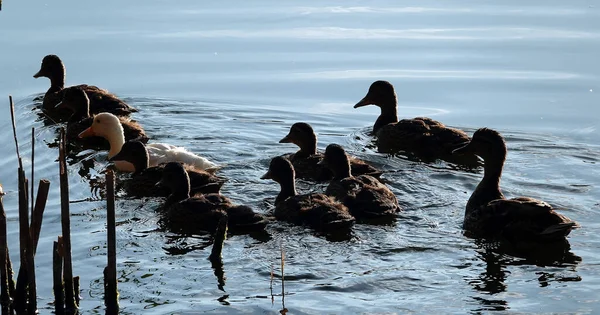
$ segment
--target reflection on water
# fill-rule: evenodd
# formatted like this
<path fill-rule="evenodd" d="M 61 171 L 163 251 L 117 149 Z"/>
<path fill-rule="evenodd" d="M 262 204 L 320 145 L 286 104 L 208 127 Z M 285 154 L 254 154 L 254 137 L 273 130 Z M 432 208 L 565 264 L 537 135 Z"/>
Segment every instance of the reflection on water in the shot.
<path fill-rule="evenodd" d="M 52 181 L 37 256 L 41 313 L 53 309 L 50 273 L 52 242 L 60 232 L 56 127 L 39 118 L 35 98 L 48 89 L 47 83 L 31 78 L 44 54 L 57 53 L 66 63 L 69 84 L 91 83 L 115 92 L 140 111 L 134 115 L 154 141 L 181 145 L 224 166 L 219 175 L 227 178 L 223 194 L 264 214 L 271 214 L 279 186 L 260 180 L 272 157 L 296 151 L 295 146 L 276 143 L 296 121 L 310 122 L 318 135 L 320 151 L 333 142 L 384 171 L 383 177 L 405 210 L 392 225 L 355 225 L 352 238 L 334 243 L 302 227 L 275 222 L 261 235 L 228 235 L 220 262 L 207 261 L 213 241 L 210 235 L 179 235 L 162 230 L 157 210 L 162 201 L 158 198 L 133 199 L 119 192 L 117 203 L 118 271 L 122 314 L 236 313 L 462 313 L 513 312 L 594 313 L 600 304 L 595 288 L 600 285 L 598 220 L 600 140 L 597 136 L 598 114 L 598 9 L 586 1 L 548 1 L 456 4 L 436 1 L 401 4 L 384 0 L 368 5 L 330 1 L 319 6 L 296 2 L 210 3 L 185 0 L 177 3 L 154 1 L 108 2 L 91 10 L 89 3 L 70 1 L 53 3 L 9 1 L 2 9 L 0 43 L 6 56 L 0 62 L 0 95 L 15 95 L 18 135 L 26 170 L 30 169 L 31 126 L 36 127 L 36 177 Z M 400 118 L 428 116 L 471 133 L 484 125 L 499 130 L 505 136 L 509 151 L 501 186 L 508 197 L 523 195 L 543 199 L 583 226 L 569 235 L 570 244 L 549 248 L 512 248 L 502 244 L 481 244 L 461 234 L 465 203 L 482 176 L 480 170 L 468 172 L 443 162 L 426 163 L 406 156 L 382 155 L 371 146 L 370 129 L 378 114 L 378 109 L 352 110 L 352 106 L 374 79 L 390 80 L 397 88 Z M 108 166 L 105 152 L 72 150 L 68 158 L 74 269 L 82 278 L 82 313 L 102 313 L 102 270 L 106 262 L 104 171 Z M 18 238 L 17 219 L 16 161 L 11 136 L 1 137 L 0 181 L 4 187 L 11 243 Z M 324 186 L 298 181 L 300 192 L 322 191 Z M 0 133 L 11 135 L 9 115 L 0 115 Z M 285 245 L 285 267 L 282 273 L 280 243 Z"/>

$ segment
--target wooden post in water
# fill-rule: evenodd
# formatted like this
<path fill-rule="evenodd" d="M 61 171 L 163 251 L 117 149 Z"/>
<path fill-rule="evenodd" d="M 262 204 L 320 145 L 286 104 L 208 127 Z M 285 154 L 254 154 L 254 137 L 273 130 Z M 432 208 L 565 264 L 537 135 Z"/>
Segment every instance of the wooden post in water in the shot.
<path fill-rule="evenodd" d="M 107 262 L 107 266 L 104 271 L 104 281 L 106 314 L 118 314 L 119 310 L 118 295 L 118 286 L 116 266 L 116 225 L 115 202 L 115 194 L 114 183 L 115 185 L 114 173 L 111 169 L 106 172 L 107 213 L 107 243 L 108 249 Z"/>
<path fill-rule="evenodd" d="M 75 314 L 78 308 L 74 296 L 73 275 L 71 249 L 70 226 L 69 193 L 68 178 L 66 158 L 66 142 L 65 127 L 60 128 L 59 151 L 60 184 L 61 204 L 61 220 L 62 226 L 64 270 L 63 271 L 66 314 Z"/>
<path fill-rule="evenodd" d="M 63 277 L 62 275 L 63 267 L 62 238 L 63 237 L 59 236 L 57 241 L 53 242 L 53 288 L 55 299 L 55 315 L 64 315 L 64 300 Z"/>

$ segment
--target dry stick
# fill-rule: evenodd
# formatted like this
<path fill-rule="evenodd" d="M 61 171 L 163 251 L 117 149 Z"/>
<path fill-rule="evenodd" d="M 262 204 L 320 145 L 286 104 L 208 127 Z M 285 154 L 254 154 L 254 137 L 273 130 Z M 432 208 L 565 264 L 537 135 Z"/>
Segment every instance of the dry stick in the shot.
<path fill-rule="evenodd" d="M 108 170 L 106 174 L 107 211 L 107 235 L 108 257 L 107 266 L 104 271 L 104 281 L 106 314 L 118 314 L 119 309 L 116 267 L 116 226 L 115 203 L 115 194 L 114 183 L 115 185 L 114 173 L 112 170 Z"/>
<path fill-rule="evenodd" d="M 53 288 L 55 299 L 55 315 L 64 315 L 64 295 L 63 286 L 62 271 L 63 267 L 62 246 L 62 237 L 58 236 L 58 241 L 54 241 L 53 248 Z"/>
<path fill-rule="evenodd" d="M 9 288 L 8 273 L 8 261 L 9 259 L 7 247 L 7 236 L 6 215 L 2 201 L 2 196 L 0 193 L 0 279 L 1 281 L 0 294 L 1 314 L 4 315 L 12 314 L 10 304 L 11 304 L 11 300 Z"/>
<path fill-rule="evenodd" d="M 32 150 L 31 155 L 31 193 L 30 197 L 31 209 L 31 216 L 33 219 L 34 203 L 34 169 L 35 149 L 35 129 L 36 128 L 32 127 L 31 140 L 31 146 Z"/>
<path fill-rule="evenodd" d="M 39 181 L 38 191 L 34 209 L 32 214 L 30 231 L 31 229 L 31 235 L 33 242 L 33 253 L 36 254 L 37 246 L 39 241 L 39 237 L 42 225 L 43 216 L 48 196 L 50 185 L 50 181 L 43 179 Z"/>
<path fill-rule="evenodd" d="M 60 184 L 61 204 L 61 220 L 62 226 L 64 270 L 63 274 L 64 280 L 65 304 L 67 313 L 72 314 L 76 313 L 77 307 L 74 297 L 72 263 L 71 250 L 70 227 L 69 195 L 67 167 L 66 160 L 66 151 L 65 130 L 63 126 L 60 130 L 59 151 Z"/>
<path fill-rule="evenodd" d="M 19 283 L 29 278 L 29 283 L 33 286 L 29 290 L 36 290 L 35 285 L 36 283 L 34 274 L 32 280 L 27 273 L 27 271 L 34 268 L 34 256 L 36 252 L 39 239 L 39 236 L 42 224 L 42 220 L 49 191 L 50 182 L 44 179 L 39 181 L 38 192 L 36 202 L 32 215 L 30 227 L 29 226 L 31 244 L 30 244 L 32 256 L 28 261 L 30 265 L 28 268 L 20 268 L 17 279 Z"/>
<path fill-rule="evenodd" d="M 27 189 L 27 181 L 23 169 L 19 168 L 18 172 L 19 176 L 18 180 L 19 200 L 19 224 L 20 246 L 20 270 L 26 270 L 18 273 L 23 276 L 17 278 L 15 302 L 15 309 L 18 314 L 25 314 L 27 308 L 27 304 L 28 296 L 27 298 L 28 276 L 29 272 L 28 267 L 28 256 L 29 232 L 29 218 L 27 198 L 28 198 Z"/>
<path fill-rule="evenodd" d="M 17 136 L 16 131 L 16 125 L 14 109 L 14 105 L 13 101 L 12 96 L 9 95 L 9 100 L 11 115 L 11 117 L 13 132 L 16 148 L 16 152 L 19 163 L 19 168 L 23 170 L 22 163 L 22 162 L 20 158 L 19 148 Z"/>

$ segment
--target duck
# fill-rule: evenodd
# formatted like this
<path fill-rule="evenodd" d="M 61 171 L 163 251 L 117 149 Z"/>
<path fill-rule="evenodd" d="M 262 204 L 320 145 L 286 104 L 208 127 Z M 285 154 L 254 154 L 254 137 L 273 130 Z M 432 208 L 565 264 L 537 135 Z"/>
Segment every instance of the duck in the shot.
<path fill-rule="evenodd" d="M 353 216 L 360 220 L 364 220 L 393 219 L 398 212 L 402 210 L 399 205 L 396 197 L 390 189 L 384 184 L 370 175 L 365 175 L 353 176 L 352 174 L 348 157 L 343 147 L 337 144 L 331 144 L 326 147 L 324 158 L 320 163 L 327 166 L 333 173 L 334 177 L 326 189 L 325 194 L 333 197 L 344 204 L 350 211 Z"/>
<path fill-rule="evenodd" d="M 295 171 L 291 162 L 283 156 L 278 156 L 273 158 L 270 162 L 268 170 L 260 179 L 270 179 L 278 183 L 281 189 L 275 200 L 275 204 L 274 215 L 276 219 L 298 225 L 305 225 L 321 233 L 348 234 L 355 223 L 355 219 L 350 213 L 347 207 L 330 197 L 320 193 L 298 194 L 295 188 Z"/>
<path fill-rule="evenodd" d="M 326 181 L 331 179 L 333 175 L 327 167 L 318 164 L 323 158 L 323 154 L 317 151 L 317 136 L 310 124 L 303 122 L 297 122 L 292 125 L 288 134 L 279 141 L 279 143 L 292 143 L 296 145 L 300 148 L 296 153 L 285 155 L 292 163 L 296 173 L 296 177 L 299 178 L 317 181 Z M 369 174 L 378 178 L 381 174 L 381 171 L 361 160 L 354 157 L 350 157 L 352 172 L 359 175 L 364 174 Z"/>
<path fill-rule="evenodd" d="M 73 114 L 67 119 L 67 124 L 66 135 L 68 140 L 78 142 L 88 147 L 92 147 L 101 150 L 108 150 L 110 146 L 107 140 L 101 137 L 89 137 L 84 141 L 77 136 L 92 124 L 93 119 L 90 115 L 89 106 L 90 102 L 87 93 L 81 88 L 76 86 L 64 90 L 63 99 L 56 106 L 57 109 L 62 109 L 67 110 Z M 125 141 L 131 141 L 136 140 L 145 143 L 149 140 L 142 127 L 136 122 L 124 117 L 118 117 L 124 131 Z"/>
<path fill-rule="evenodd" d="M 426 117 L 420 117 L 398 120 L 397 111 L 397 99 L 394 87 L 389 81 L 378 80 L 372 83 L 369 88 L 368 92 L 353 108 L 357 108 L 369 105 L 375 105 L 379 107 L 381 112 L 373 127 L 372 131 L 376 138 L 377 149 L 381 153 L 391 153 L 406 152 L 425 161 L 432 161 L 440 159 L 453 163 L 473 168 L 480 166 L 480 160 L 473 154 L 466 153 L 453 155 L 452 151 L 471 139 L 464 131 L 446 126 L 440 122 Z"/>
<path fill-rule="evenodd" d="M 229 198 L 217 193 L 190 195 L 190 179 L 189 174 L 181 163 L 175 162 L 169 162 L 164 165 L 161 179 L 156 185 L 166 187 L 170 193 L 161 209 L 163 216 L 162 222 L 170 229 L 186 233 L 196 233 L 202 231 L 214 233 L 220 220 L 225 216 L 227 217 L 229 230 L 233 233 L 259 232 L 264 230 L 269 221 L 267 217 L 254 212 L 250 207 L 243 205 L 234 205 Z"/>
<path fill-rule="evenodd" d="M 197 155 L 188 151 L 184 148 L 162 143 L 152 143 L 146 145 L 149 155 L 149 167 L 153 167 L 162 163 L 173 162 L 180 162 L 201 170 L 216 171 L 219 166 L 205 158 Z M 94 116 L 92 124 L 78 135 L 79 139 L 92 136 L 97 136 L 105 138 L 110 143 L 110 148 L 108 154 L 109 159 L 115 156 L 121 149 L 125 142 L 124 131 L 123 127 L 119 118 L 113 114 L 109 113 L 101 113 Z M 135 171 L 130 163 L 115 163 L 116 169 L 123 172 L 133 172 Z"/>
<path fill-rule="evenodd" d="M 56 55 L 50 54 L 43 58 L 40 70 L 32 76 L 35 78 L 46 77 L 50 80 L 51 86 L 45 94 L 43 99 L 42 108 L 46 113 L 53 117 L 63 120 L 69 117 L 69 113 L 65 111 L 56 110 L 55 106 L 62 100 L 65 89 L 65 67 L 61 59 Z M 134 112 L 138 111 L 114 95 L 103 89 L 94 86 L 82 84 L 75 86 L 84 90 L 90 99 L 90 113 L 94 114 L 102 112 L 109 112 L 121 116 L 127 116 Z"/>
<path fill-rule="evenodd" d="M 167 197 L 171 192 L 165 187 L 161 187 L 156 185 L 162 178 L 165 164 L 160 164 L 153 167 L 149 167 L 149 154 L 144 144 L 139 141 L 130 141 L 124 143 L 119 153 L 109 159 L 112 163 L 131 163 L 125 168 L 133 169 L 132 178 L 124 183 L 123 187 L 127 194 L 136 197 L 153 197 L 158 196 Z M 203 170 L 199 170 L 189 166 L 184 165 L 190 181 L 190 193 L 194 195 L 200 193 L 218 193 L 225 181 L 224 179 L 208 172 Z"/>
<path fill-rule="evenodd" d="M 507 148 L 504 139 L 500 133 L 492 129 L 482 128 L 474 132 L 472 139 L 454 152 L 458 154 L 467 153 L 475 154 L 484 160 L 484 176 L 470 197 L 466 205 L 463 227 L 467 235 L 477 238 L 505 240 L 512 244 L 525 242 L 542 243 L 562 242 L 571 231 L 580 226 L 576 222 L 557 212 L 546 202 L 528 197 L 518 197 L 507 200 L 499 187 L 507 152 Z"/>

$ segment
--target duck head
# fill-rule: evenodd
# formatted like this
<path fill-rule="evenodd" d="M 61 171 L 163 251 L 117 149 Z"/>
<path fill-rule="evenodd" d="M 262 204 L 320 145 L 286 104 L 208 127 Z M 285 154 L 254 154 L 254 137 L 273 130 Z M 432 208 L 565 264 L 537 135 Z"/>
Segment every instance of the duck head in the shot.
<path fill-rule="evenodd" d="M 295 184 L 295 171 L 291 162 L 287 159 L 281 156 L 277 156 L 271 160 L 268 171 L 260 179 L 270 179 L 280 184 L 281 191 L 276 200 L 276 202 L 283 200 L 288 197 L 296 195 Z"/>
<path fill-rule="evenodd" d="M 381 80 L 372 83 L 366 96 L 354 105 L 354 109 L 368 105 L 375 105 L 383 109 L 385 107 L 391 107 L 395 108 L 397 100 L 395 91 L 393 86 L 390 82 Z"/>
<path fill-rule="evenodd" d="M 313 155 L 317 153 L 317 137 L 312 127 L 307 123 L 299 122 L 292 125 L 288 134 L 278 142 L 281 143 L 292 143 L 298 146 L 300 149 L 299 153 L 301 153 L 306 156 Z"/>
<path fill-rule="evenodd" d="M 344 148 L 337 144 L 331 144 L 327 146 L 324 154 L 324 158 L 318 164 L 324 165 L 332 171 L 334 175 L 334 179 L 341 179 L 351 177 L 351 169 L 350 162 Z"/>
<path fill-rule="evenodd" d="M 172 201 L 178 201 L 183 200 L 189 198 L 190 188 L 190 180 L 186 170 L 181 163 L 177 162 L 168 162 L 164 167 L 161 180 L 155 185 L 158 186 L 165 187 L 170 190 L 171 194 L 168 198 Z"/>
<path fill-rule="evenodd" d="M 142 142 L 138 141 L 131 141 L 125 143 L 122 147 L 119 153 L 108 159 L 116 164 L 120 162 L 123 163 L 130 163 L 134 173 L 138 173 L 148 168 L 149 166 L 149 155 L 147 150 L 145 146 Z"/>
<path fill-rule="evenodd" d="M 353 106 L 356 108 L 368 105 L 375 105 L 379 107 L 382 112 L 376 121 L 372 132 L 376 134 L 380 129 L 380 128 L 388 124 L 398 122 L 397 111 L 397 100 L 395 91 L 393 86 L 389 81 L 380 81 L 382 80 L 372 83 L 366 96 Z"/>
<path fill-rule="evenodd" d="M 61 85 L 60 88 L 64 87 L 64 83 L 65 71 L 64 65 L 59 57 L 55 55 L 48 55 L 43 58 L 40 70 L 32 76 L 35 78 L 44 77 L 50 78 L 52 85 Z"/>
<path fill-rule="evenodd" d="M 78 137 L 81 138 L 96 136 L 105 138 L 110 144 L 110 150 L 108 156 L 110 159 L 117 154 L 121 149 L 125 141 L 122 125 L 118 117 L 110 113 L 100 113 L 95 115 L 91 126 L 79 134 Z"/>
<path fill-rule="evenodd" d="M 497 131 L 487 128 L 481 128 L 476 131 L 469 142 L 463 146 L 453 151 L 453 154 L 459 154 L 472 153 L 482 158 L 486 165 L 496 162 L 497 163 L 503 164 L 505 160 L 507 151 L 506 145 L 504 139 Z"/>
<path fill-rule="evenodd" d="M 62 101 L 57 104 L 54 108 L 61 109 L 66 109 L 73 112 L 73 115 L 71 119 L 78 120 L 76 121 L 86 118 L 90 116 L 89 111 L 89 105 L 90 101 L 87 95 L 83 89 L 75 86 L 76 87 L 70 87 L 65 89 Z"/>

